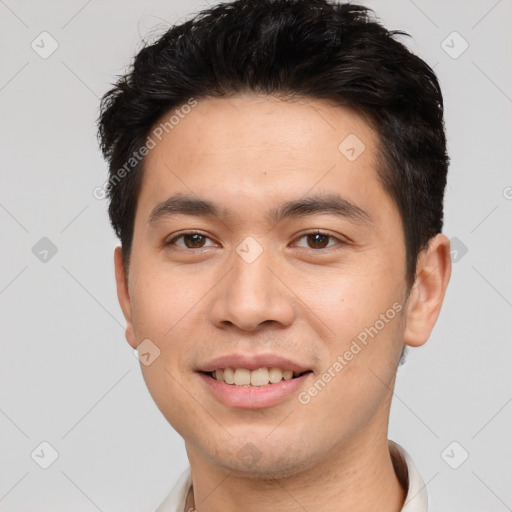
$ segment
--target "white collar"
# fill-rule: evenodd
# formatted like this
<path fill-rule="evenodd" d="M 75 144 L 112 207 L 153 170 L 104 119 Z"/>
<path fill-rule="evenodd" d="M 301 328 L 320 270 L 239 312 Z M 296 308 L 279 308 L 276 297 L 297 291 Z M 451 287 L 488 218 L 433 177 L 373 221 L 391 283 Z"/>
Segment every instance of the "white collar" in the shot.
<path fill-rule="evenodd" d="M 427 512 L 428 504 L 428 499 L 425 485 L 420 475 L 406 451 L 396 443 L 389 441 L 388 444 L 397 476 L 404 487 L 408 489 L 404 505 L 400 512 Z M 192 483 L 190 466 L 182 474 L 170 492 L 155 512 L 184 512 L 186 499 L 189 490 Z"/>

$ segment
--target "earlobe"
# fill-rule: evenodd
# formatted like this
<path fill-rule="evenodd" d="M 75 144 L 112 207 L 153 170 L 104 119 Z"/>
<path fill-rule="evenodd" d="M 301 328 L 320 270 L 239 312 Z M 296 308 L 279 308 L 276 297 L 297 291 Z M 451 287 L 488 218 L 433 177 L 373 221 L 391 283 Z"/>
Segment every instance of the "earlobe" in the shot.
<path fill-rule="evenodd" d="M 404 333 L 404 344 L 414 347 L 421 346 L 427 341 L 438 318 L 451 274 L 450 241 L 444 234 L 438 234 L 430 240 L 428 247 L 419 255 L 418 259 L 415 282 L 411 290 L 406 315 L 406 325 Z"/>
<path fill-rule="evenodd" d="M 137 343 L 132 321 L 132 309 L 126 273 L 125 274 L 123 255 L 121 246 L 115 247 L 114 256 L 114 262 L 117 293 L 118 300 L 124 316 L 127 323 L 125 333 L 126 338 L 128 342 L 134 349 L 137 347 Z"/>

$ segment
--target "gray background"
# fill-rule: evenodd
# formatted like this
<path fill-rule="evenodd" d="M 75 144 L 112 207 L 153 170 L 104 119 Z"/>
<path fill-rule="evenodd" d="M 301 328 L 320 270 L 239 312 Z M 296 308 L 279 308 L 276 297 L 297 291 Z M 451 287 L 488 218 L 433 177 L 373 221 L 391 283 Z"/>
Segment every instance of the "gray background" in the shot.
<path fill-rule="evenodd" d="M 207 3 L 194 1 L 32 1 L 0 0 L 1 75 L 0 79 L 1 159 L 0 219 L 3 244 L 0 271 L 1 350 L 0 361 L 0 511 L 151 511 L 158 505 L 187 464 L 183 443 L 155 406 L 142 379 L 139 364 L 124 337 L 124 321 L 115 293 L 112 252 L 117 242 L 107 220 L 106 202 L 94 198 L 91 191 L 105 181 L 107 174 L 95 138 L 99 99 L 141 46 L 141 38 L 157 27 L 181 21 Z M 443 310 L 428 344 L 410 352 L 406 364 L 400 369 L 392 411 L 389 437 L 407 448 L 427 484 L 432 510 L 497 511 L 512 510 L 511 380 L 512 239 L 509 230 L 512 206 L 511 145 L 512 140 L 511 1 L 443 1 L 397 0 L 368 3 L 388 28 L 407 30 L 415 38 L 407 44 L 436 69 L 446 98 L 446 123 L 452 162 L 447 187 L 445 233 L 454 240 L 454 269 Z M 59 46 L 53 54 L 44 59 L 31 46 L 48 53 L 53 42 L 42 31 L 47 31 Z M 39 443 L 48 442 L 59 454 L 48 470 L 39 465 L 51 462 L 51 449 Z M 48 237 L 58 250 L 54 256 L 42 237 Z"/>

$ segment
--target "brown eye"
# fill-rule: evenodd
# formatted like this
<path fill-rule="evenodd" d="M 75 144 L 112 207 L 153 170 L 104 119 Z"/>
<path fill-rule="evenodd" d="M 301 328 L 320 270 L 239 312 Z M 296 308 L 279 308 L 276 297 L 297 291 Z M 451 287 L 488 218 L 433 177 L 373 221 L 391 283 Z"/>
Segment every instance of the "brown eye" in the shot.
<path fill-rule="evenodd" d="M 189 235 L 184 235 L 183 237 L 185 244 L 188 248 L 198 248 L 203 247 L 205 241 L 205 237 L 203 235 L 197 234 L 191 234 Z"/>
<path fill-rule="evenodd" d="M 197 249 L 207 247 L 206 242 L 209 238 L 201 233 L 196 232 L 192 232 L 188 233 L 183 233 L 175 237 L 164 245 L 169 246 L 175 245 L 181 248 L 188 249 Z M 178 240 L 183 240 L 183 243 L 177 243 Z M 213 243 L 209 246 L 214 245 Z"/>
<path fill-rule="evenodd" d="M 298 245 L 304 247 L 311 249 L 324 249 L 337 245 L 336 243 L 337 241 L 338 245 L 343 243 L 342 241 L 326 233 L 319 232 L 315 232 L 300 236 L 299 240 L 306 239 L 306 245 Z"/>
<path fill-rule="evenodd" d="M 330 237 L 326 235 L 320 233 L 317 233 L 313 234 L 307 235 L 308 241 L 310 244 L 311 248 L 315 248 L 316 249 L 321 248 L 325 248 L 327 245 Z"/>

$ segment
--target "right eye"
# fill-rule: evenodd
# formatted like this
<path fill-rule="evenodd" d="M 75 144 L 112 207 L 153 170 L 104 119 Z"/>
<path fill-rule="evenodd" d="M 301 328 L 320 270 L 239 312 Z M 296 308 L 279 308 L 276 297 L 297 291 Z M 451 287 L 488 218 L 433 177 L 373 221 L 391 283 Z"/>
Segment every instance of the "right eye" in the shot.
<path fill-rule="evenodd" d="M 167 246 L 165 247 L 174 245 L 184 249 L 200 249 L 205 247 L 205 241 L 210 239 L 207 236 L 199 232 L 193 231 L 191 232 L 185 232 L 178 235 L 174 237 L 163 245 Z M 183 239 L 183 245 L 176 243 L 179 239 Z"/>

